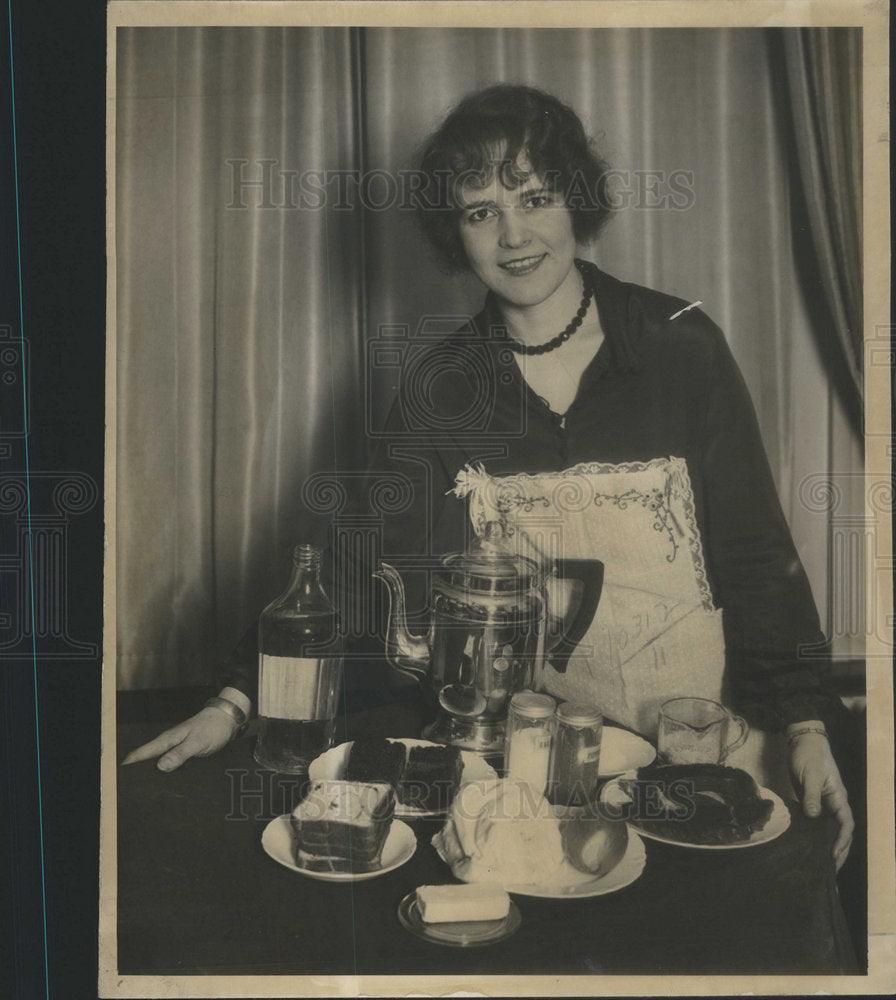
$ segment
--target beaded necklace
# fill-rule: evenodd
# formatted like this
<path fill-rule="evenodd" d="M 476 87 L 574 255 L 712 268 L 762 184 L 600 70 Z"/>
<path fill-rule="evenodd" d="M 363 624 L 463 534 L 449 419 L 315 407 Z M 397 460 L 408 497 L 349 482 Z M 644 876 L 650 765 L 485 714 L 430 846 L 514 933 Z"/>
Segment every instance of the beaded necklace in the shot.
<path fill-rule="evenodd" d="M 541 344 L 530 346 L 508 336 L 508 347 L 516 353 L 527 355 L 541 355 L 554 350 L 567 341 L 580 327 L 588 310 L 594 290 L 586 262 L 576 259 L 575 264 L 583 278 L 584 292 L 580 306 L 575 316 L 564 330 L 548 341 Z"/>

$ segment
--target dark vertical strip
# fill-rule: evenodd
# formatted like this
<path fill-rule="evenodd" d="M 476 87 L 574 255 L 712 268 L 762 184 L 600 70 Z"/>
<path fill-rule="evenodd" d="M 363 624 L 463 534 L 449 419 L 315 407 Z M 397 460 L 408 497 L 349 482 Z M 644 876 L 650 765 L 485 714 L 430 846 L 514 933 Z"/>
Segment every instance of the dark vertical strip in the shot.
<path fill-rule="evenodd" d="M 27 555 L 31 620 L 33 697 L 34 701 L 36 796 L 40 851 L 42 941 L 44 984 L 48 1000 L 50 996 L 47 930 L 47 911 L 41 751 L 40 706 L 36 641 L 34 625 L 34 563 L 32 547 L 32 514 L 30 484 L 30 444 L 27 406 L 28 390 L 24 348 L 21 353 L 21 368 L 24 437 L 23 450 L 28 550 Z M 15 259 L 10 271 L 14 271 L 18 306 L 19 336 L 25 341 L 25 308 L 23 286 L 21 208 L 19 180 L 19 161 L 16 114 L 16 76 L 14 62 L 13 17 L 11 2 L 7 3 L 8 20 L 10 133 L 12 161 L 11 186 L 14 194 L 15 220 Z"/>
<path fill-rule="evenodd" d="M 350 28 L 350 79 L 352 110 L 352 146 L 360 176 L 364 177 L 368 163 L 367 104 L 366 29 L 362 27 Z M 370 250 L 366 211 L 359 196 L 358 201 L 358 244 L 360 251 L 357 261 L 356 285 L 356 297 L 358 312 L 358 341 L 354 347 L 361 359 L 360 368 L 362 380 L 367 378 L 365 362 L 368 314 L 367 259 Z M 352 934 L 353 958 L 356 975 L 358 971 L 357 946 L 357 915 L 354 894 L 352 900 Z M 358 455 L 349 456 L 350 465 L 356 464 Z M 340 465 L 340 456 L 336 455 L 337 471 Z M 369 454 L 364 454 L 365 465 L 369 458 Z"/>
<path fill-rule="evenodd" d="M 367 62 L 367 29 L 363 27 L 350 28 L 350 79 L 352 110 L 352 145 L 361 179 L 366 174 L 369 164 L 368 111 L 367 96 L 368 77 Z M 370 231 L 367 215 L 368 209 L 359 196 L 357 209 L 358 215 L 358 245 L 360 249 L 357 262 L 357 298 L 359 337 L 356 347 L 362 381 L 366 381 L 368 374 L 366 370 L 366 342 L 369 335 L 368 326 L 369 316 L 368 271 L 367 262 L 372 251 Z M 360 458 L 366 466 L 370 459 L 370 445 L 366 442 L 364 454 L 351 456 L 354 465 Z M 362 385 L 361 406 L 366 398 L 367 386 Z"/>
<path fill-rule="evenodd" d="M 220 370 L 218 346 L 218 336 L 220 313 L 219 299 L 220 233 L 224 212 L 215 209 L 212 230 L 212 252 L 214 264 L 212 268 L 211 311 L 211 354 L 212 374 L 210 396 L 209 495 L 209 543 L 211 612 L 212 632 L 215 638 L 215 664 L 213 682 L 218 683 L 220 652 L 218 638 L 221 626 L 220 613 L 217 532 L 217 482 L 219 386 Z M 220 94 L 224 83 L 222 70 L 225 60 L 221 54 L 225 32 L 216 32 L 214 28 L 197 28 L 200 46 L 210 38 L 216 76 L 214 94 Z M 218 163 L 222 161 L 223 139 L 223 128 L 219 127 L 215 132 L 218 148 Z"/>

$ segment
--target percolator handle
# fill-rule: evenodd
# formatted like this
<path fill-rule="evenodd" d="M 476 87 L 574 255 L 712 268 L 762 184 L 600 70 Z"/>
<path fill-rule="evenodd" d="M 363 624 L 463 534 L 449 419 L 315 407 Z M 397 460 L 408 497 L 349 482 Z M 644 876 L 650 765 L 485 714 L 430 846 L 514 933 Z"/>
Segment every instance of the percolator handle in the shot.
<path fill-rule="evenodd" d="M 584 589 L 579 606 L 573 619 L 557 642 L 553 644 L 547 654 L 547 660 L 558 673 L 565 673 L 570 657 L 586 633 L 594 618 L 601 597 L 604 574 L 604 564 L 600 560 L 560 558 L 556 564 L 556 576 L 561 579 L 573 579 L 583 581 Z"/>

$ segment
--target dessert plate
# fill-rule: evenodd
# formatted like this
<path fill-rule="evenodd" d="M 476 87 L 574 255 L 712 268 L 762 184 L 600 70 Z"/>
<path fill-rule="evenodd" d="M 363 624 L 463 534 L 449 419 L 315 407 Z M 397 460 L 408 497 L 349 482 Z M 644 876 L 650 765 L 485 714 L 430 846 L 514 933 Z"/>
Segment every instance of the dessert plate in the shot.
<path fill-rule="evenodd" d="M 324 881 L 349 882 L 371 879 L 380 876 L 401 866 L 413 856 L 417 845 L 416 838 L 411 828 L 399 820 L 393 820 L 383 848 L 380 868 L 371 872 L 330 872 L 312 871 L 297 865 L 295 859 L 295 843 L 289 813 L 275 818 L 264 829 L 261 840 L 263 849 L 271 858 L 287 868 L 306 876 Z"/>
<path fill-rule="evenodd" d="M 760 798 L 773 802 L 773 810 L 763 829 L 752 833 L 749 839 L 726 844 L 703 844 L 672 838 L 656 833 L 632 820 L 628 820 L 629 829 L 634 829 L 643 837 L 663 843 L 692 849 L 713 850 L 727 850 L 752 847 L 774 840 L 789 828 L 791 820 L 789 809 L 782 799 L 774 792 L 759 785 Z M 600 801 L 606 805 L 620 808 L 631 802 L 631 797 L 618 785 L 618 780 L 614 779 L 606 784 L 600 793 Z M 632 771 L 620 776 L 629 779 L 636 779 L 636 772 Z"/>
<path fill-rule="evenodd" d="M 656 749 L 639 735 L 614 726 L 603 726 L 599 764 L 599 778 L 613 777 L 652 763 L 656 755 Z"/>
<path fill-rule="evenodd" d="M 311 762 L 308 773 L 311 780 L 342 780 L 345 776 L 345 770 L 353 740 L 331 748 Z M 477 754 L 461 750 L 461 758 L 464 765 L 460 784 L 473 780 L 488 780 L 497 778 L 497 772 Z M 414 819 L 440 816 L 445 814 L 446 810 L 426 810 L 413 806 L 409 806 L 396 802 L 395 813 L 397 817 Z M 390 739 L 389 742 L 398 742 L 409 748 L 416 746 L 440 746 L 432 742 L 418 739 Z"/>
<path fill-rule="evenodd" d="M 421 918 L 416 899 L 416 891 L 413 891 L 402 899 L 398 909 L 399 922 L 413 934 L 427 941 L 455 947 L 466 947 L 487 945 L 506 939 L 517 930 L 521 922 L 521 915 L 515 903 L 511 899 L 509 912 L 506 917 L 497 920 L 448 922 L 442 923 L 426 923 Z"/>

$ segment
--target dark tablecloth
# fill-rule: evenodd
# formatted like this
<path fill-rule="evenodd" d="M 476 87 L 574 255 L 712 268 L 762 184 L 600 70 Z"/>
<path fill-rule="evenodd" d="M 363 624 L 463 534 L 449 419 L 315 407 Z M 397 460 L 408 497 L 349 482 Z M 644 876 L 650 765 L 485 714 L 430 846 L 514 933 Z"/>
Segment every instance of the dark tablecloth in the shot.
<path fill-rule="evenodd" d="M 242 737 L 212 757 L 190 760 L 178 770 L 164 775 L 150 761 L 118 768 L 118 962 L 120 974 L 432 975 L 437 974 L 853 974 L 857 969 L 838 898 L 828 847 L 830 832 L 824 820 L 809 821 L 794 806 L 791 826 L 778 840 L 752 848 L 726 851 L 691 850 L 646 840 L 647 866 L 635 884 L 603 897 L 559 900 L 514 896 L 523 918 L 519 930 L 507 940 L 483 948 L 455 949 L 424 942 L 403 929 L 396 914 L 400 900 L 419 885 L 455 881 L 429 842 L 441 822 L 422 819 L 411 824 L 419 842 L 414 858 L 398 869 L 368 881 L 337 883 L 315 880 L 286 869 L 267 857 L 261 846 L 262 830 L 273 817 L 289 811 L 302 794 L 299 780 L 263 770 L 252 759 L 252 736 Z M 337 742 L 367 734 L 418 737 L 423 717 L 418 705 L 406 703 L 359 712 L 340 721 Z M 161 731 L 162 719 L 118 723 L 118 759 Z M 184 718 L 183 704 L 172 705 L 171 722 Z"/>

